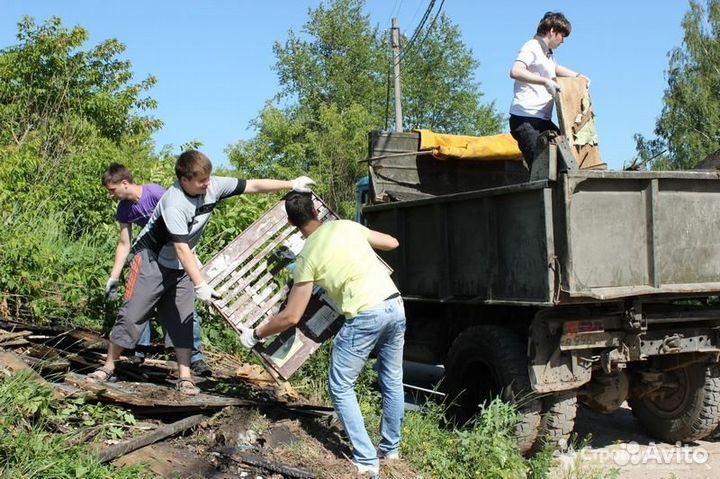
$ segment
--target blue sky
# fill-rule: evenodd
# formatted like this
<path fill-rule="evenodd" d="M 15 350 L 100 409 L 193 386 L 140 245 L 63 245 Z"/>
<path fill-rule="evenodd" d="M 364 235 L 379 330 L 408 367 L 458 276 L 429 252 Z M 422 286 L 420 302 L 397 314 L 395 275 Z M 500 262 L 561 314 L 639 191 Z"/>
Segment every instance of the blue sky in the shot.
<path fill-rule="evenodd" d="M 318 0 L 267 0 L 260 2 L 235 0 L 187 1 L 138 0 L 110 1 L 84 0 L 0 0 L 0 49 L 14 43 L 18 19 L 28 14 L 40 22 L 53 15 L 61 17 L 66 26 L 83 25 L 91 34 L 89 46 L 114 37 L 127 45 L 126 57 L 132 61 L 137 81 L 151 74 L 158 78 L 158 84 L 150 93 L 160 104 L 154 115 L 166 124 L 154 137 L 158 147 L 181 144 L 196 138 L 204 144 L 202 148 L 216 164 L 226 164 L 225 148 L 236 141 L 254 136 L 248 122 L 255 118 L 265 102 L 277 92 L 272 44 L 286 39 L 290 28 L 299 33 L 308 16 L 306 12 L 320 4 Z M 521 44 L 532 36 L 539 20 L 547 10 L 560 10 L 572 21 L 573 33 L 557 51 L 557 61 L 590 77 L 593 102 L 597 118 L 601 154 L 612 170 L 620 168 L 634 156 L 633 133 L 651 134 L 662 107 L 662 95 L 666 85 L 667 53 L 682 42 L 681 20 L 689 5 L 685 0 L 660 1 L 656 0 L 553 1 L 523 0 L 492 2 L 476 0 L 445 0 L 443 9 L 461 29 L 465 43 L 481 63 L 476 75 L 487 101 L 494 101 L 499 111 L 506 115 L 512 95 L 512 82 L 507 74 Z M 373 22 L 386 29 L 394 16 L 399 19 L 401 30 L 410 36 L 427 6 L 429 0 L 366 0 L 366 10 Z"/>

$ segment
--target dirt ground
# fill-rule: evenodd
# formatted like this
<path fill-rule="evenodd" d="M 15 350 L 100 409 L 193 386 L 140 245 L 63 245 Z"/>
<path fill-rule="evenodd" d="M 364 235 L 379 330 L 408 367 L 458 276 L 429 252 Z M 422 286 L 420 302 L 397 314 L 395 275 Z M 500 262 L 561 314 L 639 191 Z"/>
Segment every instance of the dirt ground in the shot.
<path fill-rule="evenodd" d="M 286 411 L 270 410 L 256 412 L 252 409 L 226 408 L 223 412 L 204 423 L 192 434 L 140 449 L 118 460 L 116 464 L 147 463 L 154 472 L 165 478 L 266 478 L 279 479 L 290 476 L 271 472 L 267 469 L 238 461 L 238 456 L 263 457 L 276 464 L 304 471 L 319 479 L 346 479 L 358 477 L 349 459 L 351 452 L 335 424 L 327 418 L 293 416 Z M 699 441 L 695 443 L 675 445 L 659 442 L 646 435 L 625 403 L 620 409 L 609 415 L 596 413 L 583 406 L 579 407 L 575 430 L 577 444 L 587 443 L 589 447 L 557 455 L 558 465 L 551 476 L 557 479 L 573 479 L 591 477 L 611 477 L 616 469 L 621 479 L 669 479 L 673 478 L 714 479 L 718 473 L 714 471 L 720 464 L 720 441 Z M 408 462 L 401 460 L 381 463 L 382 477 L 388 479 L 406 479 L 422 477 Z M 406 378 L 416 379 L 415 384 L 427 385 L 438 379 L 438 371 L 408 369 L 406 364 Z"/>
<path fill-rule="evenodd" d="M 584 407 L 579 409 L 575 430 L 579 438 L 590 438 L 590 447 L 571 454 L 560 455 L 560 465 L 555 472 L 555 478 L 577 477 L 569 472 L 573 467 L 588 472 L 591 468 L 609 471 L 617 468 L 621 479 L 668 479 L 672 478 L 713 479 L 717 477 L 720 464 L 720 441 L 698 441 L 693 443 L 676 445 L 660 442 L 646 435 L 633 416 L 628 406 L 624 404 L 618 411 L 608 415 L 596 413 Z"/>
<path fill-rule="evenodd" d="M 142 448 L 117 460 L 115 464 L 124 465 L 142 462 L 162 478 L 246 478 L 280 479 L 286 477 L 314 477 L 321 479 L 350 479 L 358 477 L 349 459 L 351 453 L 336 427 L 325 418 L 289 418 L 286 413 L 267 411 L 263 413 L 241 408 L 230 408 L 203 423 L 194 433 Z M 720 441 L 700 441 L 680 446 L 658 442 L 644 434 L 626 404 L 621 409 L 610 415 L 599 414 L 581 406 L 576 423 L 577 442 L 588 441 L 590 447 L 558 455 L 558 465 L 552 476 L 556 479 L 594 477 L 600 472 L 609 478 L 616 469 L 622 479 L 668 479 L 675 478 L 714 479 L 717 475 L 716 469 L 720 463 Z M 401 460 L 381 463 L 382 477 L 388 479 L 405 479 L 422 477 L 408 462 Z M 272 464 L 297 469 L 298 476 L 284 474 L 242 462 L 243 457 L 264 459 Z"/>
<path fill-rule="evenodd" d="M 356 474 L 350 460 L 351 451 L 342 440 L 338 429 L 325 418 L 293 418 L 268 412 L 263 414 L 250 410 L 238 408 L 227 410 L 203 424 L 192 434 L 142 448 L 118 459 L 114 463 L 120 466 L 142 462 L 162 478 L 206 478 L 219 479 L 245 477 L 253 479 L 281 479 L 285 477 L 314 477 L 320 479 L 351 479 L 362 477 Z M 383 478 L 398 479 L 421 477 L 405 460 L 385 461 L 381 464 Z M 276 466 L 295 469 L 290 473 L 298 475 L 285 474 L 242 462 L 243 458 L 264 461 Z"/>
<path fill-rule="evenodd" d="M 299 408 L 291 390 L 272 388 L 263 392 L 275 383 L 260 366 L 249 366 L 228 355 L 209 355 L 214 372 L 214 378 L 202 381 L 201 388 L 212 394 L 197 396 L 198 400 L 173 400 L 174 386 L 172 379 L 174 364 L 168 361 L 148 359 L 141 367 L 118 368 L 129 377 L 122 380 L 139 380 L 145 391 L 132 393 L 131 383 L 117 382 L 118 389 L 106 384 L 102 394 L 117 402 L 155 414 L 155 418 L 142 417 L 148 426 L 141 435 L 158 425 L 158 419 L 173 422 L 212 406 L 221 413 L 210 414 L 191 432 L 141 448 L 116 460 L 117 465 L 145 463 L 159 476 L 165 478 L 285 478 L 348 479 L 358 477 L 350 460 L 351 452 L 327 408 Z M 576 422 L 577 444 L 587 443 L 589 447 L 557 455 L 558 465 L 554 478 L 610 477 L 612 470 L 618 470 L 619 477 L 632 479 L 715 478 L 714 468 L 720 463 L 720 441 L 699 441 L 695 443 L 674 445 L 657 442 L 643 433 L 628 407 L 624 406 L 610 415 L 595 413 L 581 406 Z M 22 358 L 45 361 L 53 358 L 65 360 L 82 374 L 66 370 L 63 384 L 54 384 L 61 395 L 81 393 L 72 379 L 95 368 L 104 349 L 101 337 L 82 331 L 60 332 L 49 330 L 26 334 L 28 340 L 51 337 L 52 345 L 25 342 L 6 354 L 4 365 L 9 368 L 30 369 Z M 416 392 L 429 391 L 443 373 L 442 368 L 417 368 L 406 362 L 404 379 L 416 388 Z M 405 460 L 385 461 L 381 464 L 382 477 L 389 479 L 419 478 L 420 474 Z M 218 387 L 242 388 L 244 398 L 249 393 L 248 384 L 260 389 L 253 394 L 254 400 L 244 402 L 221 394 L 232 392 Z M 100 394 L 82 381 L 85 392 Z M 267 401 L 273 397 L 287 399 Z M 153 398 L 159 390 L 161 397 Z"/>

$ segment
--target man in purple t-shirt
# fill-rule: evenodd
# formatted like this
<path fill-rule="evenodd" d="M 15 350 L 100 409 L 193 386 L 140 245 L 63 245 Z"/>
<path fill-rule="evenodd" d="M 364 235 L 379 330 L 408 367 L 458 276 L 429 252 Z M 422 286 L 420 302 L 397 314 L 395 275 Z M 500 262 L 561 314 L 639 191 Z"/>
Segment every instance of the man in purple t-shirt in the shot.
<path fill-rule="evenodd" d="M 120 235 L 115 254 L 115 260 L 105 287 L 106 296 L 113 300 L 117 299 L 117 292 L 121 272 L 131 249 L 132 239 L 132 225 L 137 225 L 142 228 L 146 225 L 160 199 L 165 192 L 165 188 L 156 184 L 147 184 L 139 185 L 134 183 L 131 172 L 121 164 L 113 163 L 103 175 L 103 184 L 112 199 L 119 202 L 117 209 L 116 218 L 120 226 Z M 191 368 L 195 374 L 202 376 L 211 376 L 212 372 L 205 363 L 202 351 L 199 317 L 195 312 L 193 324 L 193 347 L 191 359 Z M 150 328 L 149 323 L 137 345 L 144 346 L 150 346 Z M 139 364 L 144 361 L 144 353 L 137 351 L 133 361 Z"/>

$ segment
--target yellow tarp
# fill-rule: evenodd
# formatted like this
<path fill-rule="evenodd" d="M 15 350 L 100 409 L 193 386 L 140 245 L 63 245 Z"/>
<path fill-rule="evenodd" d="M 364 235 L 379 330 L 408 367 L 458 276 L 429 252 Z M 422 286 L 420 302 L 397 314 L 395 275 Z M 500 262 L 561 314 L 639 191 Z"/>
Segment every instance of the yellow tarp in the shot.
<path fill-rule="evenodd" d="M 432 154 L 435 158 L 442 159 L 452 158 L 474 160 L 522 160 L 522 154 L 515 139 L 509 134 L 502 134 L 482 137 L 444 134 L 440 134 L 424 129 L 418 129 L 420 136 L 420 150 L 432 150 Z"/>

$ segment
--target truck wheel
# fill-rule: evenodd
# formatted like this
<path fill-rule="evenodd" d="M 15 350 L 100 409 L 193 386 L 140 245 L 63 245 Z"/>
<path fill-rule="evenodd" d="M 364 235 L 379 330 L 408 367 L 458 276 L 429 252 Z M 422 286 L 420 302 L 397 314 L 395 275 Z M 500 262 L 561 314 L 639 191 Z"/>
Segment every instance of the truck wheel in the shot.
<path fill-rule="evenodd" d="M 564 449 L 567 445 L 574 427 L 577 410 L 577 401 L 576 390 L 553 393 L 542 398 L 542 413 L 538 437 L 533 449 L 539 451 L 548 445 L 554 447 L 559 447 Z"/>
<path fill-rule="evenodd" d="M 661 440 L 672 443 L 677 441 L 686 442 L 698 440 L 712 434 L 720 421 L 720 370 L 717 365 L 694 364 L 683 368 L 665 372 L 664 383 L 659 390 L 644 398 L 630 398 L 628 402 L 635 416 L 643 427 L 652 435 Z"/>
<path fill-rule="evenodd" d="M 536 439 L 540 422 L 541 402 L 532 392 L 527 370 L 527 346 L 516 333 L 503 328 L 491 326 L 476 326 L 463 331 L 454 341 L 449 351 L 445 365 L 445 376 L 443 385 L 449 401 L 453 402 L 448 412 L 456 424 L 463 425 L 477 413 L 480 404 L 489 402 L 499 395 L 504 401 L 516 402 L 521 419 L 515 431 L 519 449 L 522 453 L 529 452 Z"/>

